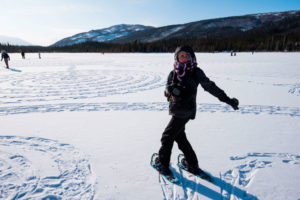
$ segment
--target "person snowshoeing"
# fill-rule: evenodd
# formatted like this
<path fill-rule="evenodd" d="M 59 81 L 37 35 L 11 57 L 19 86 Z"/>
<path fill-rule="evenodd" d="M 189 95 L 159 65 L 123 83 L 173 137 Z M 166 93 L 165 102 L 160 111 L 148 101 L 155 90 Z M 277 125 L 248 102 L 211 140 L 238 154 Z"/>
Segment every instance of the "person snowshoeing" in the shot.
<path fill-rule="evenodd" d="M 192 48 L 188 46 L 181 46 L 176 48 L 174 58 L 175 60 L 174 65 L 174 69 L 169 73 L 165 90 L 165 95 L 169 102 L 169 114 L 172 116 L 170 121 L 162 134 L 161 142 L 161 146 L 158 153 L 158 158 L 155 165 L 159 172 L 165 175 L 171 174 L 169 167 L 171 154 L 174 141 L 177 143 L 179 148 L 183 153 L 187 163 L 187 167 L 190 172 L 197 175 L 203 172 L 199 167 L 197 157 L 190 143 L 187 138 L 185 131 L 185 126 L 189 120 L 195 119 L 196 111 L 196 104 L 197 88 L 199 84 L 208 92 L 219 99 L 219 100 L 228 104 L 235 110 L 238 110 L 239 101 L 235 98 L 229 98 L 223 90 L 218 87 L 215 83 L 208 78 L 205 74 L 197 65 L 195 54 Z"/>
<path fill-rule="evenodd" d="M 2 50 L 1 53 L 1 62 L 4 58 L 5 65 L 6 63 L 6 68 L 9 69 L 8 60 L 9 62 L 10 58 L 6 51 Z"/>
<path fill-rule="evenodd" d="M 22 59 L 25 59 L 25 53 L 26 52 L 22 51 L 21 52 Z"/>

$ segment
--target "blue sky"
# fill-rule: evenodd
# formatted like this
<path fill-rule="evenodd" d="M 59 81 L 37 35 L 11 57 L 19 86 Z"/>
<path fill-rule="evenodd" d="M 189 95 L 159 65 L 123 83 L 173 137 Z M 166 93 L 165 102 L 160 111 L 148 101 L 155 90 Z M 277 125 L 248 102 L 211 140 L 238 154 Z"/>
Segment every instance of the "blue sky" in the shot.
<path fill-rule="evenodd" d="M 20 38 L 33 44 L 47 46 L 63 38 L 82 32 L 86 32 L 93 29 L 99 29 L 123 23 L 128 24 L 138 24 L 149 25 L 158 27 L 168 25 L 185 23 L 207 19 L 232 16 L 269 12 L 273 12 L 295 10 L 300 10 L 300 0 L 1 0 L 0 4 L 1 8 L 0 12 L 1 24 L 0 35 L 3 35 Z"/>

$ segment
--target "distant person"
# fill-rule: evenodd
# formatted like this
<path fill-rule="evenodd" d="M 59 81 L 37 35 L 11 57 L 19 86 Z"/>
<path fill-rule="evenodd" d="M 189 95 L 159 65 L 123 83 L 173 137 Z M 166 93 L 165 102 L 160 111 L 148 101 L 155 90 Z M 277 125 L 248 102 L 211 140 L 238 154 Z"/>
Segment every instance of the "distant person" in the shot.
<path fill-rule="evenodd" d="M 25 59 L 25 52 L 23 50 L 21 53 L 22 58 Z"/>
<path fill-rule="evenodd" d="M 5 65 L 6 63 L 6 68 L 9 69 L 9 66 L 8 62 L 10 59 L 10 58 L 7 52 L 3 50 L 1 52 L 1 62 L 4 58 Z"/>
<path fill-rule="evenodd" d="M 189 120 L 195 119 L 196 113 L 196 105 L 197 89 L 199 84 L 208 92 L 219 99 L 219 100 L 228 104 L 235 110 L 238 110 L 239 101 L 235 98 L 229 98 L 223 90 L 218 87 L 215 83 L 208 78 L 202 70 L 197 65 L 195 54 L 192 48 L 188 46 L 181 46 L 176 48 L 174 58 L 175 61 L 173 70 L 169 73 L 165 91 L 165 95 L 169 103 L 169 114 L 172 116 L 170 121 L 162 134 L 161 142 L 161 146 L 158 153 L 158 157 L 153 161 L 152 159 L 153 166 L 162 174 L 166 176 L 172 176 L 169 166 L 170 162 L 171 154 L 174 142 L 178 144 L 179 149 L 184 153 L 185 165 L 188 171 L 194 174 L 206 178 L 210 177 L 199 168 L 197 157 L 191 145 L 186 136 L 185 127 Z"/>
<path fill-rule="evenodd" d="M 39 51 L 38 56 L 40 60 L 41 58 L 41 53 Z"/>

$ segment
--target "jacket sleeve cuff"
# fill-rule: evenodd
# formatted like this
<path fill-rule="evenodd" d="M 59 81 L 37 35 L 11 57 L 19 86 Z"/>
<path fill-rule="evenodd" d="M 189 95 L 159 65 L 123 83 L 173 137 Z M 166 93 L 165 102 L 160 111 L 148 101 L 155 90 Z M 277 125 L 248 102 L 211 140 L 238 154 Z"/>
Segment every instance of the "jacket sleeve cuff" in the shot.
<path fill-rule="evenodd" d="M 219 100 L 228 104 L 230 104 L 230 100 L 232 100 L 226 95 L 224 96 L 219 98 Z"/>

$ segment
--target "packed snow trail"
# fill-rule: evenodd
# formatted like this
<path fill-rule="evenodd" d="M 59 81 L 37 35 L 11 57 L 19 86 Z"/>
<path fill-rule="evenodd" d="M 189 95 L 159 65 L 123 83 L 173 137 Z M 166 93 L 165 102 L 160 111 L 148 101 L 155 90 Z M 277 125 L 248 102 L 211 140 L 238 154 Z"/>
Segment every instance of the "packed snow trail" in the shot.
<path fill-rule="evenodd" d="M 37 113 L 60 112 L 65 112 L 84 111 L 88 112 L 99 111 L 135 111 L 139 110 L 150 111 L 167 111 L 169 104 L 166 102 L 151 102 L 147 103 L 143 102 L 105 102 L 101 103 L 73 103 L 51 104 L 47 104 L 16 106 L 0 106 L 0 116 L 11 115 L 16 114 Z M 215 104 L 203 103 L 198 105 L 198 113 L 205 112 L 214 113 L 218 112 L 225 113 L 231 113 L 250 114 L 259 115 L 257 114 L 280 115 L 294 117 L 300 117 L 300 108 L 294 107 L 267 106 L 261 105 L 241 105 L 238 111 L 233 111 L 230 106 L 221 104 Z"/>
<path fill-rule="evenodd" d="M 82 99 L 103 97 L 120 94 L 134 93 L 161 87 L 165 85 L 165 79 L 162 74 L 158 73 L 134 70 L 76 70 L 73 68 L 65 71 L 53 71 L 31 72 L 18 73 L 13 75 L 4 74 L 0 74 L 0 83 L 5 83 L 6 87 L 0 88 L 0 103 L 5 104 L 19 103 L 59 101 L 64 100 L 75 100 Z"/>

